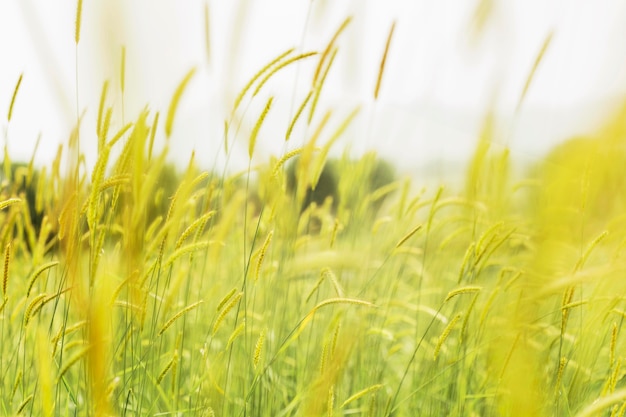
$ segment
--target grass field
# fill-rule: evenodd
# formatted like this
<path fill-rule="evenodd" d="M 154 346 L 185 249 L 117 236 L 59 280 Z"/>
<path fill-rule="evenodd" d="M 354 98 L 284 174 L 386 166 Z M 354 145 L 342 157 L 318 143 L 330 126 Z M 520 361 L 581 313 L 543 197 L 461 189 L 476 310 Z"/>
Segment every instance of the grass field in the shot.
<path fill-rule="evenodd" d="M 305 205 L 310 188 L 322 187 L 329 150 L 350 124 L 357 122 L 358 109 L 344 117 L 315 107 L 334 56 L 333 38 L 325 50 L 309 54 L 286 53 L 259 71 L 241 91 L 225 124 L 223 152 L 231 153 L 233 140 L 246 142 L 251 164 L 244 173 L 214 172 L 198 167 L 191 154 L 188 165 L 177 174 L 168 161 L 169 138 L 164 148 L 154 146 L 156 133 L 173 136 L 177 107 L 194 72 L 184 77 L 163 114 L 145 109 L 126 125 L 116 127 L 105 83 L 97 114 L 98 161 L 87 170 L 77 128 L 49 167 L 14 163 L 5 148 L 0 196 L 0 244 L 4 254 L 0 315 L 0 411 L 3 415 L 190 416 L 623 416 L 626 411 L 623 322 L 626 315 L 626 193 L 626 148 L 625 111 L 616 112 L 593 137 L 570 140 L 518 176 L 507 150 L 495 145 L 488 117 L 462 183 L 424 189 L 420 179 L 396 178 L 384 184 L 369 179 L 380 162 L 375 154 L 332 160 L 336 192 L 321 204 Z M 257 165 L 251 163 L 274 99 L 255 95 L 280 69 L 306 59 L 316 69 L 310 93 L 302 98 L 292 124 L 310 124 L 304 143 Z M 241 107 L 261 99 L 261 113 L 247 117 Z M 384 83 L 385 48 L 374 98 Z M 6 119 L 9 126 L 19 81 Z M 80 39 L 80 1 L 75 38 Z M 251 129 L 240 129 L 244 116 Z"/>

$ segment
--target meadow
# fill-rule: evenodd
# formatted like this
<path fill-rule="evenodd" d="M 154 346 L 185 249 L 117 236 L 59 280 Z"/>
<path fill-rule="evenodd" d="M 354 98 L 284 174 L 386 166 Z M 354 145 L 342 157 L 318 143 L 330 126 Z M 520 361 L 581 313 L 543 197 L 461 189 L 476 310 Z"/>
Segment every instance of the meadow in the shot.
<path fill-rule="evenodd" d="M 378 183 L 380 160 L 374 153 L 330 159 L 329 152 L 351 123 L 358 123 L 358 109 L 345 116 L 315 108 L 337 50 L 334 42 L 344 29 L 343 25 L 322 51 L 299 54 L 289 50 L 260 69 L 240 91 L 224 129 L 224 153 L 231 153 L 233 140 L 245 143 L 251 163 L 245 172 L 212 171 L 198 166 L 192 154 L 186 167 L 177 169 L 168 162 L 169 139 L 175 130 L 176 111 L 195 70 L 184 76 L 163 114 L 145 109 L 126 125 L 115 125 L 108 84 L 104 83 L 95 126 L 99 157 L 93 167 L 86 168 L 78 126 L 49 167 L 36 167 L 33 161 L 18 166 L 5 148 L 0 196 L 0 245 L 4 254 L 0 317 L 0 412 L 5 415 L 188 416 L 623 416 L 626 411 L 624 352 L 626 229 L 623 168 L 626 161 L 625 110 L 618 111 L 590 138 L 571 139 L 531 166 L 519 171 L 505 147 L 497 146 L 489 116 L 461 183 L 426 188 L 419 178 L 394 177 Z M 265 98 L 261 113 L 251 115 L 242 110 L 282 68 L 302 61 L 312 66 L 312 90 L 302 98 L 285 138 L 297 123 L 311 126 L 303 143 L 260 163 L 252 163 L 273 98 Z M 384 80 L 384 61 L 394 32 L 391 28 L 373 96 L 376 100 Z M 336 180 L 325 200 L 311 199 L 310 191 Z M 14 104 L 19 94 L 20 77 L 6 119 L 10 127 L 12 111 L 28 111 Z M 156 132 L 165 132 L 165 147 L 155 147 Z M 79 3 L 75 42 L 81 37 Z M 324 178 L 331 164 L 335 173 L 330 180 Z"/>

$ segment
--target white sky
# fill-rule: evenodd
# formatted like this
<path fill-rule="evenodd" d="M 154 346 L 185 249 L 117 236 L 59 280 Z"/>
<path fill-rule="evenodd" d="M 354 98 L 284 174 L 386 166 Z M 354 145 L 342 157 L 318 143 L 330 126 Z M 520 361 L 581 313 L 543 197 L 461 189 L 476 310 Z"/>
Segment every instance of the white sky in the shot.
<path fill-rule="evenodd" d="M 339 39 L 339 54 L 325 86 L 317 115 L 318 119 L 328 107 L 334 109 L 333 127 L 356 105 L 362 105 L 361 115 L 336 150 L 349 144 L 356 153 L 374 147 L 406 169 L 466 158 L 476 142 L 477 132 L 490 104 L 494 104 L 501 121 L 500 142 L 508 144 L 519 159 L 530 159 L 567 137 L 591 130 L 626 92 L 626 2 L 619 0 L 495 0 L 484 29 L 477 37 L 471 32 L 478 1 L 438 0 L 255 0 L 221 1 L 187 0 L 84 0 L 83 22 L 78 53 L 78 102 L 81 111 L 87 109 L 81 139 L 89 161 L 95 160 L 95 118 L 103 80 L 110 79 L 113 88 L 108 97 L 117 107 L 116 122 L 131 121 L 146 104 L 165 115 L 174 89 L 191 66 L 199 69 L 180 105 L 172 141 L 173 157 L 184 162 L 195 149 L 199 161 L 208 167 L 220 151 L 224 119 L 237 92 L 264 64 L 292 46 L 301 51 L 321 50 L 347 15 L 354 19 Z M 36 160 L 42 163 L 51 161 L 59 143 L 65 143 L 76 118 L 76 86 L 74 33 L 75 1 L 7 0 L 0 2 L 0 119 L 3 137 L 14 160 L 30 158 L 37 135 L 42 134 Z M 283 151 L 284 131 L 295 108 L 306 94 L 316 58 L 279 73 L 250 105 L 242 132 L 251 127 L 270 93 L 276 101 L 258 140 L 258 159 Z M 546 37 L 552 30 L 554 35 L 517 119 L 512 116 L 527 76 Z M 379 63 L 390 26 L 395 19 L 397 24 L 378 102 L 374 105 L 372 96 Z M 119 67 L 121 45 L 127 48 L 125 110 L 122 116 Z M 247 143 L 241 134 L 230 165 L 235 169 L 247 165 Z M 204 6 L 207 2 L 210 10 L 211 54 L 207 62 L 204 40 Z M 5 120 L 15 83 L 22 72 L 24 76 L 10 124 Z M 302 125 L 288 147 L 299 146 L 306 133 Z"/>

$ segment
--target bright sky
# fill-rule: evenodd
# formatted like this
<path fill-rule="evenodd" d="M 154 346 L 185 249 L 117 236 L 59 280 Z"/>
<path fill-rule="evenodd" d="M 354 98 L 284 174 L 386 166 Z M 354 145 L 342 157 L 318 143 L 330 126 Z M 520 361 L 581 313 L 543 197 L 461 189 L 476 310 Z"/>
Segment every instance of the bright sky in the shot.
<path fill-rule="evenodd" d="M 172 155 L 184 162 L 195 149 L 199 161 L 209 167 L 222 145 L 223 122 L 238 91 L 263 65 L 292 46 L 301 51 L 322 50 L 346 16 L 354 18 L 339 40 L 339 53 L 324 88 L 317 117 L 330 108 L 334 109 L 333 127 L 356 105 L 362 105 L 360 116 L 336 150 L 349 145 L 355 153 L 374 147 L 407 170 L 434 163 L 464 160 L 473 148 L 482 120 L 492 104 L 500 118 L 501 127 L 497 141 L 509 145 L 519 159 L 531 159 L 568 137 L 590 131 L 626 93 L 626 3 L 620 0 L 493 0 L 460 2 L 455 0 L 312 0 L 189 1 L 157 0 L 84 0 L 81 39 L 78 49 L 78 107 L 86 112 L 81 141 L 90 161 L 95 160 L 95 119 L 103 80 L 110 80 L 115 91 L 109 95 L 117 106 L 116 123 L 132 120 L 147 103 L 152 110 L 166 111 L 174 89 L 191 67 L 200 69 L 181 102 L 173 136 Z M 28 159 L 39 134 L 42 140 L 35 159 L 43 163 L 52 160 L 59 142 L 64 144 L 76 120 L 76 51 L 74 43 L 75 1 L 7 0 L 0 2 L 0 121 L 2 135 L 13 159 Z M 242 131 L 249 130 L 269 95 L 275 95 L 275 104 L 258 139 L 258 160 L 284 150 L 284 131 L 299 102 L 306 96 L 316 59 L 312 59 L 279 74 L 249 106 Z M 542 45 L 549 33 L 554 34 L 517 118 L 513 117 L 523 86 Z M 387 35 L 393 21 L 397 22 L 378 103 L 371 97 Z M 230 165 L 235 168 L 247 165 L 246 135 L 239 135 Z M 122 115 L 119 70 L 122 44 L 126 46 L 126 88 Z M 24 76 L 10 124 L 5 120 L 15 83 L 22 72 Z M 204 30 L 204 4 L 209 8 L 210 54 L 207 58 Z M 483 29 L 476 31 L 479 3 L 488 8 Z M 304 126 L 295 133 L 287 148 L 299 146 L 306 133 Z"/>

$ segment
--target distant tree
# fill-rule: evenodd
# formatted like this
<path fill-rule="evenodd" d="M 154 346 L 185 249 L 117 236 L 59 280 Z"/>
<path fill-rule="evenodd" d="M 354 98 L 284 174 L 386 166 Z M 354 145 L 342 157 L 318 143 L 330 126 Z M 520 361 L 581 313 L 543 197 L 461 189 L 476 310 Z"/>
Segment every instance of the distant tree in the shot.
<path fill-rule="evenodd" d="M 314 204 L 319 207 L 332 201 L 330 207 L 332 214 L 355 219 L 355 221 L 374 218 L 381 208 L 388 193 L 383 189 L 395 181 L 395 171 L 391 163 L 379 157 L 374 153 L 369 153 L 357 160 L 348 157 L 328 159 L 325 163 L 315 186 L 308 185 L 305 191 L 300 193 L 304 195 L 300 208 L 301 213 L 308 209 Z M 288 166 L 286 170 L 286 188 L 289 194 L 295 197 L 298 195 L 298 176 L 300 159 L 296 158 Z"/>

